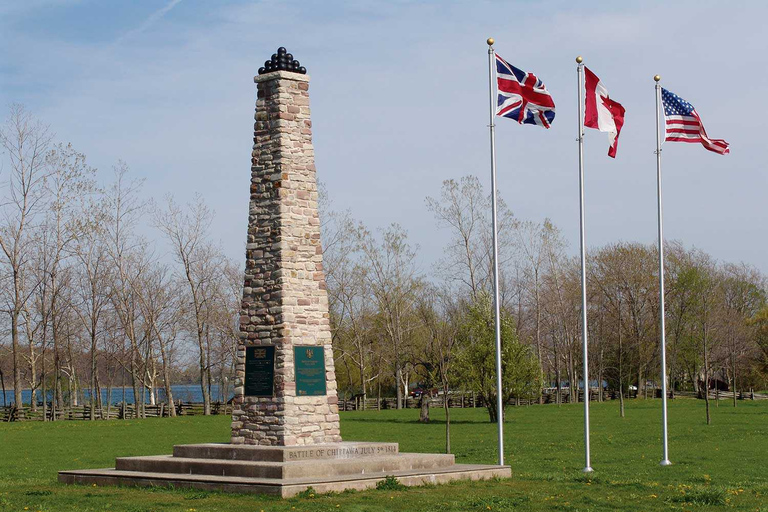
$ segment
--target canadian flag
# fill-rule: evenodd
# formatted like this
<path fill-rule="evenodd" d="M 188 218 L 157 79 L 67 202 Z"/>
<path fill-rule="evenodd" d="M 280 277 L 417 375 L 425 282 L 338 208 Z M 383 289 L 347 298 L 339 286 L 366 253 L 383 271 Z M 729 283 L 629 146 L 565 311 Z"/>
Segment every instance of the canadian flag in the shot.
<path fill-rule="evenodd" d="M 624 122 L 625 109 L 621 104 L 609 98 L 607 89 L 597 76 L 585 66 L 585 91 L 586 95 L 584 119 L 584 126 L 597 129 L 602 132 L 608 132 L 610 146 L 608 155 L 614 159 L 617 151 L 618 138 Z"/>

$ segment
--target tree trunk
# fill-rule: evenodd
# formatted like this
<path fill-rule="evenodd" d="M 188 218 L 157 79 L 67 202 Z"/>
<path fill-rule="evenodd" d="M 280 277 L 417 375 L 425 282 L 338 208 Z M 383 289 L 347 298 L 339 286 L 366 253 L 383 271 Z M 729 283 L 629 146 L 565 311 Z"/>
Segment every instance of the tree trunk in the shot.
<path fill-rule="evenodd" d="M 361 382 L 362 402 L 362 410 L 365 410 L 366 408 L 367 388 L 365 376 L 365 368 L 363 364 L 359 364 L 358 367 Z M 362 356 L 361 359 L 362 362 Z"/>
<path fill-rule="evenodd" d="M 706 423 L 707 425 L 711 424 L 711 420 L 709 398 L 709 385 L 708 362 L 707 334 L 706 326 L 704 328 L 704 334 L 703 338 L 704 342 L 704 387 L 704 392 L 706 415 Z"/>
<path fill-rule="evenodd" d="M 200 340 L 200 361 L 199 359 L 200 367 L 200 382 L 204 405 L 204 415 L 208 416 L 211 412 L 210 397 L 209 389 L 207 383 L 208 380 L 207 375 L 207 368 L 204 348 L 202 340 Z"/>
<path fill-rule="evenodd" d="M 598 369 L 598 377 L 597 381 L 598 387 L 598 394 L 597 398 L 598 402 L 604 402 L 603 392 L 603 388 L 602 384 L 603 380 L 602 354 L 602 350 L 601 352 L 600 361 L 600 365 Z"/>
<path fill-rule="evenodd" d="M 97 397 L 100 396 L 100 391 L 97 387 L 97 375 L 98 369 L 97 365 L 96 336 L 96 332 L 94 328 L 91 333 L 91 399 L 90 420 L 95 420 L 95 412 L 97 401 Z"/>
<path fill-rule="evenodd" d="M 170 379 L 170 373 L 166 350 L 165 343 L 160 336 L 158 336 L 161 354 L 162 362 L 163 381 L 166 393 L 166 401 L 170 417 L 175 417 L 176 415 Z"/>
<path fill-rule="evenodd" d="M 556 340 L 553 331 L 553 343 L 554 351 L 555 367 L 556 389 L 557 394 L 556 398 L 556 402 L 559 408 L 560 404 L 561 406 L 562 396 L 561 382 L 560 367 L 560 360 L 558 356 L 557 347 L 557 340 Z"/>
<path fill-rule="evenodd" d="M 567 368 L 569 380 L 569 403 L 578 402 L 578 385 L 575 373 L 572 349 L 572 347 L 568 354 L 568 368 Z M 574 387 L 574 383 L 576 384 Z"/>
<path fill-rule="evenodd" d="M 43 337 L 42 359 L 41 366 L 41 388 L 43 404 L 43 420 L 44 422 L 48 420 L 47 392 L 46 379 L 46 359 L 45 348 L 46 346 L 45 337 Z M 2 373 L 0 370 L 0 374 Z"/>
<path fill-rule="evenodd" d="M 101 419 L 104 419 L 104 412 L 103 408 L 104 408 L 103 400 L 101 394 L 100 379 L 97 370 L 95 379 L 96 399 L 96 406 L 100 412 Z"/>
<path fill-rule="evenodd" d="M 132 350 L 131 363 L 131 382 L 134 398 L 134 411 L 137 418 L 140 417 L 141 406 L 143 403 L 143 392 L 139 394 L 139 382 L 137 376 L 138 369 L 136 367 L 135 355 Z"/>
<path fill-rule="evenodd" d="M 126 396 L 125 373 L 125 369 L 120 367 L 121 373 L 121 410 L 124 413 L 121 415 L 121 419 L 126 419 L 124 412 L 126 409 Z"/>
<path fill-rule="evenodd" d="M 1 368 L 0 369 L 0 387 L 2 388 L 3 402 L 3 407 L 7 407 L 6 400 L 6 391 L 4 378 L 4 374 Z"/>
<path fill-rule="evenodd" d="M 419 422 L 424 423 L 429 423 L 430 420 L 429 415 L 429 404 L 430 398 L 426 393 L 422 393 L 420 400 L 420 411 Z"/>
<path fill-rule="evenodd" d="M 399 363 L 396 363 L 395 375 L 396 387 L 396 409 L 403 409 L 403 395 L 401 385 L 401 381 L 402 371 Z"/>
<path fill-rule="evenodd" d="M 735 355 L 732 350 L 732 367 L 731 384 L 731 388 L 733 395 L 733 407 L 737 407 L 737 399 L 736 392 L 737 394 L 736 384 L 737 380 L 736 379 L 737 371 L 736 366 Z"/>
<path fill-rule="evenodd" d="M 446 402 L 445 411 L 445 427 L 446 445 L 445 443 L 446 454 L 450 454 L 451 452 L 450 424 L 450 408 Z M 447 396 L 448 391 L 448 387 L 445 383 L 443 389 L 444 395 Z M 463 393 L 462 395 L 462 407 L 463 405 Z"/>
<path fill-rule="evenodd" d="M 496 400 L 491 397 L 487 397 L 483 396 L 483 399 L 486 403 L 486 407 L 489 414 L 489 419 L 490 423 L 497 423 L 498 414 L 496 408 Z"/>
<path fill-rule="evenodd" d="M 536 346 L 538 363 L 539 375 L 543 375 L 543 364 L 541 352 L 542 351 L 541 344 L 541 312 L 538 279 L 538 270 L 536 276 L 536 298 L 535 296 L 536 304 Z M 541 388 L 538 389 L 538 398 L 539 404 L 543 404 L 543 396 Z"/>
<path fill-rule="evenodd" d="M 14 310 L 11 314 L 11 326 L 12 348 L 13 372 L 14 396 L 14 402 L 17 408 L 23 407 L 22 394 L 22 384 L 21 373 L 20 354 L 18 332 L 18 312 Z"/>
<path fill-rule="evenodd" d="M 59 335 L 57 308 L 57 283 L 55 273 L 51 273 L 51 299 L 50 312 L 52 336 L 53 340 L 54 372 L 54 395 L 53 402 L 55 402 L 55 410 L 52 419 L 57 419 L 60 415 L 64 408 L 64 400 L 61 382 L 61 349 Z"/>
<path fill-rule="evenodd" d="M 30 410 L 37 412 L 37 369 L 35 353 L 34 340 L 32 336 L 28 335 L 29 340 L 30 362 L 30 386 L 31 390 L 30 403 Z"/>
<path fill-rule="evenodd" d="M 620 411 L 620 417 L 624 418 L 625 417 L 625 413 L 624 394 L 623 387 L 620 383 L 619 389 Z"/>

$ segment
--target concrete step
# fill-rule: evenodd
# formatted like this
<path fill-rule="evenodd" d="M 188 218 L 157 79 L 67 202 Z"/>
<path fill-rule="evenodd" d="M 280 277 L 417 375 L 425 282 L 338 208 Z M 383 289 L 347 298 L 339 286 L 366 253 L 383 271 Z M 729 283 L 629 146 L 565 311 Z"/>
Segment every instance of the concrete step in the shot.
<path fill-rule="evenodd" d="M 287 479 L 294 478 L 325 477 L 332 478 L 336 476 L 363 475 L 374 473 L 385 473 L 401 471 L 425 471 L 450 467 L 455 465 L 455 456 L 451 454 L 400 453 L 396 455 L 350 459 L 342 459 L 319 461 L 286 462 L 284 466 L 283 478 Z"/>
<path fill-rule="evenodd" d="M 173 453 L 174 457 L 227 460 L 263 461 L 283 462 L 320 459 L 344 459 L 375 456 L 392 455 L 399 453 L 398 443 L 356 442 L 339 442 L 341 443 L 314 445 L 310 446 L 293 446 L 289 447 L 277 446 L 236 445 L 226 443 L 211 443 L 174 446 Z"/>
<path fill-rule="evenodd" d="M 171 456 L 122 457 L 116 459 L 116 469 L 122 471 L 131 471 L 176 474 L 230 476 L 253 478 L 304 478 L 343 475 L 361 475 L 375 473 L 408 470 L 426 470 L 449 467 L 455 463 L 454 455 L 406 453 L 402 454 L 349 459 L 304 460 L 292 462 L 250 461 L 207 459 Z"/>
<path fill-rule="evenodd" d="M 493 478 L 507 478 L 511 476 L 511 469 L 507 466 L 473 465 L 460 464 L 429 470 L 401 470 L 355 475 L 343 475 L 319 477 L 278 479 L 207 475 L 161 473 L 151 472 L 127 471 L 108 469 L 61 471 L 58 478 L 60 482 L 69 484 L 143 486 L 172 486 L 176 488 L 190 488 L 242 493 L 257 493 L 277 495 L 283 497 L 293 496 L 311 487 L 319 493 L 338 492 L 349 489 L 358 490 L 372 488 L 387 476 L 395 476 L 403 485 L 437 484 L 459 479 L 475 480 Z"/>
<path fill-rule="evenodd" d="M 267 478 L 278 479 L 283 477 L 282 466 L 286 463 L 274 462 L 261 462 L 184 458 L 167 455 L 161 456 L 121 457 L 116 459 L 115 469 L 121 471 L 152 473 L 223 476 L 255 478 Z"/>

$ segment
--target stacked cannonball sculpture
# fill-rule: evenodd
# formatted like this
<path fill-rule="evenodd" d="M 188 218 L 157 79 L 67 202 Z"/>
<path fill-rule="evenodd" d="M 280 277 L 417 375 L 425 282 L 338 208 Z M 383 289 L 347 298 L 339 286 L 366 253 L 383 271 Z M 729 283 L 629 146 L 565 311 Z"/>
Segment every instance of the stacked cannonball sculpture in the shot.
<path fill-rule="evenodd" d="M 270 60 L 266 61 L 265 62 L 263 67 L 259 68 L 258 73 L 260 75 L 280 70 L 289 71 L 301 74 L 306 74 L 306 68 L 300 65 L 299 61 L 294 59 L 292 54 L 288 53 L 285 47 L 280 47 L 275 54 L 272 55 Z"/>

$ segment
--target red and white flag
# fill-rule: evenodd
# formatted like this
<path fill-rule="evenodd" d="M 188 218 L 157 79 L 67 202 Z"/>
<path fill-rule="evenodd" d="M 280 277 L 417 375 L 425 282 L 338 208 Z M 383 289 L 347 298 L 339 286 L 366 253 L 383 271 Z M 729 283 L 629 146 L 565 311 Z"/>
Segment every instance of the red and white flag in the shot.
<path fill-rule="evenodd" d="M 625 109 L 621 104 L 609 98 L 607 89 L 597 76 L 585 66 L 585 101 L 584 126 L 608 133 L 610 146 L 608 155 L 614 159 L 617 151 L 618 138 L 624 122 Z"/>

